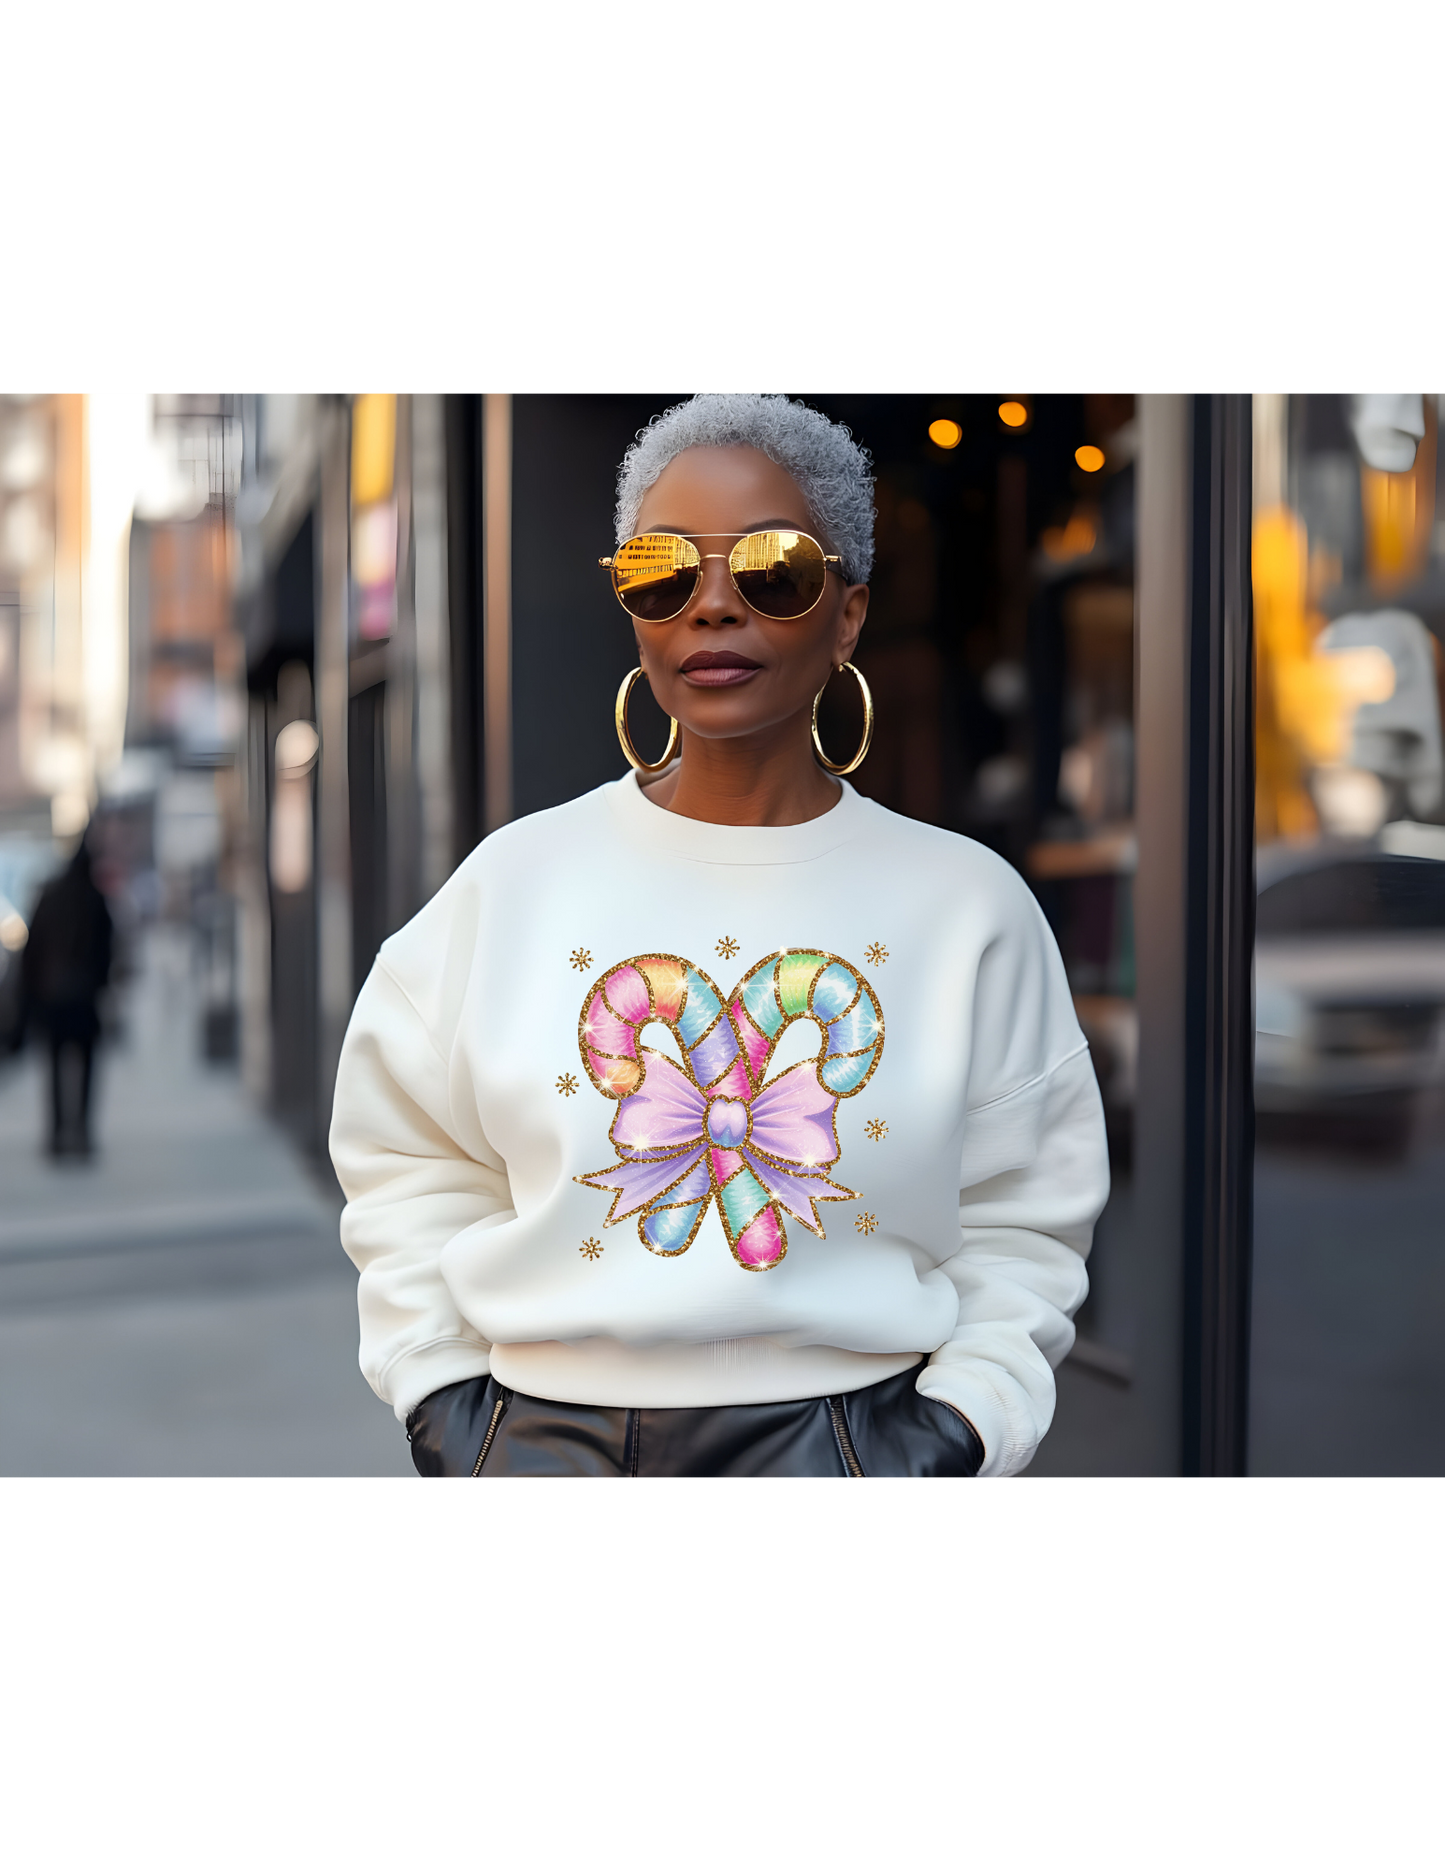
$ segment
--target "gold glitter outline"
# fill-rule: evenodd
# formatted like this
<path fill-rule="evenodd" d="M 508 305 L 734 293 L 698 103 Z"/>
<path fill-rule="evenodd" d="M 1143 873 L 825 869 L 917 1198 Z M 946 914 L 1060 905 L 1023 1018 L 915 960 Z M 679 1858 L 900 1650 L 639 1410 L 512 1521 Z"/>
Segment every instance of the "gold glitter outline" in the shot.
<path fill-rule="evenodd" d="M 601 1224 L 605 1229 L 620 1224 L 659 1202 L 660 1197 L 669 1193 L 681 1184 L 697 1165 L 691 1161 L 674 1180 L 639 1205 L 618 1215 L 617 1206 L 624 1197 L 625 1191 L 599 1187 L 595 1178 L 602 1178 L 635 1160 L 622 1157 L 619 1150 L 619 1160 L 601 1170 L 571 1179 L 582 1186 L 599 1188 L 599 1192 L 612 1194 L 613 1200 L 608 1215 Z M 659 1164 L 695 1155 L 696 1146 L 688 1145 L 678 1151 L 654 1158 L 641 1160 Z M 684 1204 L 665 1204 L 665 1206 L 681 1206 Z"/>
<path fill-rule="evenodd" d="M 768 988 L 778 1012 L 781 1023 L 776 1037 L 769 1039 L 767 1034 L 748 1016 L 750 1022 L 762 1038 L 768 1041 L 770 1059 L 788 1026 L 790 1017 L 785 1014 L 777 992 L 776 973 L 775 969 L 769 979 Z M 744 971 L 735 991 L 734 999 L 741 1005 L 741 990 L 766 964 L 769 960 L 776 961 L 777 955 L 764 958 Z M 749 1062 L 747 1069 L 751 1079 L 752 1069 Z M 729 1016 L 733 1003 L 729 1002 Z M 755 1082 L 759 1088 L 762 1080 Z M 744 1054 L 746 1062 L 746 1048 Z"/>
<path fill-rule="evenodd" d="M 788 1015 L 783 1005 L 780 990 L 775 981 L 774 990 L 778 1005 L 784 1016 L 784 1031 L 789 1020 L 808 1016 L 811 1005 L 813 992 L 819 979 L 829 965 L 827 956 L 820 950 L 808 948 L 782 950 L 780 960 L 792 956 L 809 959 L 817 958 L 818 966 L 807 976 L 804 997 L 804 1015 Z"/>
<path fill-rule="evenodd" d="M 697 1078 L 691 1062 L 691 1054 L 713 1034 L 725 1018 L 728 1022 L 737 1050 L 734 1058 L 743 1057 L 746 1072 L 745 1050 L 742 1046 L 731 1018 L 730 1005 L 707 972 L 690 963 L 688 967 L 702 979 L 719 1003 L 718 1015 L 689 1047 L 678 1032 L 673 1033 L 686 1062 L 689 1073 L 698 1089 L 704 1093 L 729 1073 L 735 1060 L 730 1062 L 712 1079 L 703 1084 Z M 680 1020 L 683 1009 L 679 1007 L 677 1019 Z"/>
<path fill-rule="evenodd" d="M 677 962 L 684 970 L 691 965 L 681 957 L 662 954 L 647 954 L 607 966 L 585 991 L 579 1013 L 577 1027 L 579 1054 L 587 1077 L 601 1095 L 618 1100 L 641 1088 L 645 1080 L 645 1064 L 640 1055 L 646 1050 L 637 1043 L 637 1035 L 649 1021 L 635 1025 L 619 1014 L 606 995 L 605 984 L 610 977 L 628 966 L 636 967 L 647 991 L 650 1012 L 649 1019 L 656 1017 L 656 994 L 652 983 L 637 964 L 642 961 L 661 960 Z M 599 997 L 612 1018 L 633 1032 L 635 1051 L 632 1057 L 607 1053 L 589 1044 L 585 1025 L 588 1011 L 594 996 Z M 617 1091 L 600 1082 L 590 1063 L 589 1051 L 600 1057 L 635 1065 L 638 1070 L 637 1082 L 624 1091 Z M 686 1002 L 688 990 L 684 973 L 682 995 L 678 1009 L 679 1017 Z"/>
<path fill-rule="evenodd" d="M 769 1061 L 790 1026 L 799 1019 L 813 1019 L 820 1029 L 821 1043 L 817 1054 L 810 1056 L 819 1069 L 820 1081 L 837 1102 L 855 1097 L 866 1087 L 882 1058 L 885 1035 L 885 1021 L 878 997 L 860 969 L 845 957 L 815 949 L 786 949 L 765 957 L 745 972 L 739 986 L 768 963 L 778 964 L 789 954 L 822 954 L 824 963 L 809 983 L 806 1006 L 803 1012 L 790 1014 L 783 1010 L 776 986 L 776 968 L 771 985 L 783 1022 L 775 1038 L 770 1042 Z M 848 1053 L 828 1055 L 827 1046 L 827 1026 L 813 1012 L 813 997 L 817 983 L 827 966 L 835 962 L 853 975 L 859 985 L 858 991 L 843 1010 L 834 1016 L 834 1022 L 852 1012 L 865 992 L 878 1021 L 878 1037 L 870 1046 L 856 1049 Z M 876 1048 L 873 1064 L 856 1086 L 846 1093 L 833 1093 L 821 1078 L 821 1066 L 830 1058 L 856 1058 Z M 760 1090 L 767 1081 L 765 1077 L 755 1082 L 755 1089 Z M 835 1112 L 834 1135 L 837 1144 Z"/>
<path fill-rule="evenodd" d="M 770 1271 L 781 1263 L 788 1250 L 787 1228 L 782 1214 L 776 1214 L 781 1244 L 780 1249 L 775 1258 L 764 1265 L 748 1264 L 738 1253 L 736 1243 L 741 1237 L 733 1229 L 721 1198 L 721 1192 L 744 1173 L 753 1174 L 746 1162 L 740 1163 L 739 1168 L 721 1184 L 717 1183 L 716 1172 L 709 1150 L 708 1169 L 714 1185 L 718 1215 L 730 1250 L 736 1263 L 744 1271 L 761 1273 Z M 780 1207 L 775 1198 L 770 1197 L 765 1207 Z M 763 1212 L 760 1208 L 747 1225 L 750 1227 Z M 759 1180 L 758 1187 L 765 1187 Z"/>
<path fill-rule="evenodd" d="M 643 1230 L 646 1212 L 638 1217 L 637 1227 L 639 1238 L 646 1249 L 660 1258 L 676 1257 L 687 1251 L 693 1243 L 706 1218 L 710 1206 L 714 1199 L 715 1191 L 711 1188 L 706 1196 L 698 1198 L 698 1215 L 682 1246 L 669 1250 L 661 1249 L 647 1240 Z M 674 1209 L 692 1206 L 690 1202 L 663 1203 L 655 1201 L 643 1206 L 647 1212 L 663 1209 Z M 662 1193 L 679 1186 L 684 1176 Z"/>

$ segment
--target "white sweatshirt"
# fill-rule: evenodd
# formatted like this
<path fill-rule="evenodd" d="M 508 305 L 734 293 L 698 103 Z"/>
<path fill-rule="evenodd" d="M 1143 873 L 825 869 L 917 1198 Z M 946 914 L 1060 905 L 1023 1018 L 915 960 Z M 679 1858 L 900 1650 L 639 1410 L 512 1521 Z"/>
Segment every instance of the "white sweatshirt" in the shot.
<path fill-rule="evenodd" d="M 1100 1098 L 1055 944 L 1033 896 L 1007 863 L 974 842 L 890 813 L 849 788 L 822 818 L 782 829 L 720 826 L 678 817 L 650 802 L 632 774 L 560 807 L 515 822 L 486 838 L 422 912 L 384 944 L 353 1012 L 340 1064 L 330 1144 L 347 1202 L 341 1240 L 360 1272 L 361 1369 L 400 1419 L 436 1388 L 487 1372 L 525 1394 L 615 1407 L 677 1407 L 774 1401 L 854 1390 L 920 1363 L 919 1390 L 958 1408 L 979 1432 L 989 1476 L 1024 1469 L 1052 1420 L 1055 1368 L 1074 1340 L 1070 1317 L 1087 1290 L 1084 1260 L 1109 1182 Z"/>

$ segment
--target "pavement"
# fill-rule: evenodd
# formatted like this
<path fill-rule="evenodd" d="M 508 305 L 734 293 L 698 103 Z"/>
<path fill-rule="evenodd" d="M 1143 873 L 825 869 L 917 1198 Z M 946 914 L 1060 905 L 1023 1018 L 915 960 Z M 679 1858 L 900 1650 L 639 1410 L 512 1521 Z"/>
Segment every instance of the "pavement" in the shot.
<path fill-rule="evenodd" d="M 321 1476 L 413 1475 L 404 1432 L 356 1367 L 355 1276 L 336 1235 L 340 1200 L 244 1093 L 233 1067 L 207 1064 L 199 1055 L 197 1006 L 187 930 L 160 924 L 148 933 L 137 974 L 124 993 L 121 1039 L 99 1051 L 93 1125 L 98 1151 L 89 1162 L 51 1161 L 41 1152 L 45 1064 L 38 1047 L 0 1069 L 0 1475 Z"/>
<path fill-rule="evenodd" d="M 1311 1147 L 1260 1147 L 1256 1155 L 1250 1442 L 1250 1470 L 1256 1475 L 1445 1475 L 1445 1154 L 1437 1112 L 1410 1149 L 1397 1155 L 1347 1152 L 1318 1137 Z"/>

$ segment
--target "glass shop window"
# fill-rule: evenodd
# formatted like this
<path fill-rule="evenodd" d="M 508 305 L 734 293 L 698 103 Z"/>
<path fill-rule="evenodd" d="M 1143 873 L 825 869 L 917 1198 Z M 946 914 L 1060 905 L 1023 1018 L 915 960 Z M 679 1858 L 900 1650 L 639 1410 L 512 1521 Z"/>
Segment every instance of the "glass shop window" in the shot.
<path fill-rule="evenodd" d="M 1445 785 L 1441 722 L 1445 683 L 1445 523 L 1438 494 L 1437 449 L 1442 399 L 1434 395 L 1255 397 L 1253 566 L 1257 663 L 1256 1177 L 1250 1467 L 1258 1474 L 1440 1473 L 1445 1467 Z"/>

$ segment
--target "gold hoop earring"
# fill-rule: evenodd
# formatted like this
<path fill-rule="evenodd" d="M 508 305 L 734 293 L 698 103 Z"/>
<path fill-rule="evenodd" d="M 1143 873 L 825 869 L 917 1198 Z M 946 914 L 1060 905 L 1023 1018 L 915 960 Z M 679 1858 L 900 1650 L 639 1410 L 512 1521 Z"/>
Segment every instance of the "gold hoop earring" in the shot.
<path fill-rule="evenodd" d="M 668 717 L 671 724 L 668 742 L 661 759 L 651 765 L 640 757 L 634 748 L 627 725 L 627 705 L 633 685 L 644 673 L 640 665 L 627 674 L 618 691 L 615 708 L 615 725 L 621 747 L 632 768 L 642 774 L 653 775 L 661 772 L 672 761 L 679 737 L 679 725 L 675 718 Z"/>
<path fill-rule="evenodd" d="M 870 746 L 874 720 L 874 708 L 870 689 L 864 677 L 850 661 L 837 666 L 837 673 L 846 671 L 852 674 L 858 684 L 864 707 L 864 726 L 861 741 L 851 760 L 844 764 L 836 764 L 828 758 L 823 749 L 818 735 L 818 709 L 824 690 L 820 689 L 813 703 L 811 732 L 816 755 L 821 765 L 831 774 L 841 777 L 851 773 L 860 766 Z"/>

